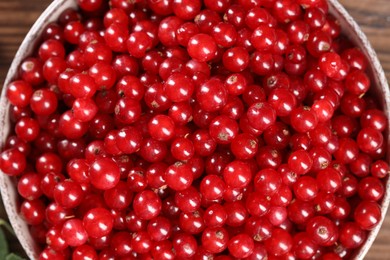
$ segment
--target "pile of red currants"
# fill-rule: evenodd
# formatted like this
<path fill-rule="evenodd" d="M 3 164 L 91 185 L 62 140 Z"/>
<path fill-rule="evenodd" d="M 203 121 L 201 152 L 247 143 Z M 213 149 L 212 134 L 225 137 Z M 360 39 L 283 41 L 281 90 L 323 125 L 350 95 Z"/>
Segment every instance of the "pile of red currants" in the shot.
<path fill-rule="evenodd" d="M 6 174 L 15 177 L 20 198 L 20 213 L 30 226 L 32 234 L 42 249 L 39 260 L 60 259 L 203 259 L 225 260 L 232 259 L 321 259 L 326 260 L 349 259 L 366 240 L 367 235 L 381 220 L 381 200 L 385 192 L 384 182 L 390 170 L 385 158 L 386 142 L 383 135 L 388 119 L 370 92 L 370 80 L 366 72 L 368 63 L 363 53 L 342 33 L 338 21 L 329 14 L 327 0 L 77 0 L 79 8 L 65 10 L 56 22 L 44 29 L 41 43 L 32 56 L 25 59 L 19 67 L 19 77 L 7 86 L 6 95 L 11 105 L 9 111 L 13 129 L 0 155 L 0 170 Z"/>

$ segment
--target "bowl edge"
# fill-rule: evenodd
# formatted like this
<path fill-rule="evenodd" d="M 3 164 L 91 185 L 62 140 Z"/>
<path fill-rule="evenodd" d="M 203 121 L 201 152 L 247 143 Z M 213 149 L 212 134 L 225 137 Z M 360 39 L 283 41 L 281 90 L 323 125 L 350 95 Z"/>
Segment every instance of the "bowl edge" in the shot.
<path fill-rule="evenodd" d="M 388 82 L 384 70 L 375 51 L 367 37 L 358 24 L 339 1 L 335 0 L 328 0 L 329 5 L 332 10 L 332 14 L 343 18 L 341 21 L 341 26 L 344 30 L 346 25 L 351 31 L 347 35 L 365 54 L 368 59 L 370 64 L 369 69 L 370 70 L 372 79 L 377 87 L 377 90 L 384 94 L 381 97 L 381 105 L 383 105 L 383 109 L 387 117 L 387 125 L 386 134 L 389 135 L 390 131 L 390 92 Z M 354 259 L 363 259 L 368 252 L 377 236 L 385 218 L 387 213 L 390 201 L 390 178 L 387 178 L 385 186 L 386 192 L 380 204 L 381 206 L 381 219 L 378 225 L 373 230 L 369 231 L 369 234 L 364 244 L 354 255 Z M 386 157 L 388 164 L 390 161 L 390 151 L 388 151 Z M 388 135 L 386 147 L 390 147 L 390 139 Z"/>
<path fill-rule="evenodd" d="M 75 1 L 63 0 L 54 0 L 43 12 L 31 28 L 25 37 L 17 51 L 6 76 L 1 94 L 0 107 L 0 123 L 1 127 L 0 132 L 0 144 L 3 148 L 10 130 L 9 115 L 9 103 L 6 98 L 6 87 L 18 74 L 18 67 L 25 58 L 31 55 L 40 39 L 40 36 L 45 27 L 51 22 L 57 20 L 62 11 L 68 8 L 77 6 L 76 5 Z M 24 222 L 15 205 L 18 200 L 15 188 L 15 179 L 9 176 L 0 171 L 0 190 L 6 212 L 17 237 L 27 255 L 31 259 L 38 259 L 39 257 L 38 247 L 32 236 L 30 234 L 28 225 Z"/>

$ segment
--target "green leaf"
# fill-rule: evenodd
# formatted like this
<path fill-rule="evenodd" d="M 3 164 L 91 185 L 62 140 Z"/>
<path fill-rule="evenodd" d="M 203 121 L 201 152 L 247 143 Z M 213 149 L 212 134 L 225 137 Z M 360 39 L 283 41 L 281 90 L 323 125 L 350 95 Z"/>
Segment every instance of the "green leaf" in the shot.
<path fill-rule="evenodd" d="M 13 253 L 9 254 L 5 257 L 5 260 L 23 260 L 25 259 Z"/>
<path fill-rule="evenodd" d="M 15 236 L 15 233 L 12 227 L 8 222 L 3 219 L 0 219 L 0 226 L 2 226 L 9 232 L 13 235 Z"/>
<path fill-rule="evenodd" d="M 5 259 L 8 254 L 9 254 L 8 243 L 3 230 L 0 227 L 0 259 Z"/>

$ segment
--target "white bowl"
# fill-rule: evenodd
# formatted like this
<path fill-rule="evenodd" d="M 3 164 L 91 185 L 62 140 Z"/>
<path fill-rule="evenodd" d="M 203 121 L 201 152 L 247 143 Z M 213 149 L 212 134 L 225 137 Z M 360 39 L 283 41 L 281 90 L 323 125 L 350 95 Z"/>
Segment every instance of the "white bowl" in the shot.
<path fill-rule="evenodd" d="M 12 63 L 4 83 L 0 101 L 0 125 L 1 147 L 3 147 L 10 132 L 9 113 L 9 103 L 5 96 L 6 87 L 10 82 L 18 77 L 18 67 L 25 58 L 29 57 L 40 42 L 39 36 L 47 25 L 51 22 L 56 21 L 61 13 L 68 8 L 76 6 L 76 0 L 54 0 L 52 4 L 46 9 L 32 27 L 19 48 Z M 362 50 L 368 59 L 369 63 L 368 72 L 372 81 L 372 90 L 378 101 L 388 117 L 388 126 L 385 133 L 390 133 L 390 93 L 388 84 L 382 67 L 374 50 L 365 35 L 354 20 L 337 0 L 328 0 L 330 11 L 340 23 L 344 33 Z M 0 172 L 0 188 L 5 208 L 11 223 L 20 242 L 30 259 L 38 259 L 39 253 L 38 248 L 30 233 L 27 225 L 21 217 L 17 206 L 18 196 L 14 179 Z M 381 203 L 382 217 L 380 222 L 369 234 L 366 242 L 354 255 L 354 259 L 363 259 L 374 241 L 380 229 L 387 212 L 390 200 L 390 189 L 387 189 L 384 197 Z M 389 187 L 390 181 L 388 177 L 385 187 Z M 390 147 L 390 138 L 387 138 L 387 147 Z M 390 152 L 386 158 L 389 163 Z"/>

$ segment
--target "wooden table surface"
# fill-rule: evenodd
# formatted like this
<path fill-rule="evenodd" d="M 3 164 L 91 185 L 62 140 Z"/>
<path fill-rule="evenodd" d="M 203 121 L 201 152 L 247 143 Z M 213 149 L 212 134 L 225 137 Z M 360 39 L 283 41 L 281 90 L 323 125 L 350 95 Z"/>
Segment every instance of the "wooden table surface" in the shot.
<path fill-rule="evenodd" d="M 0 86 L 2 85 L 9 66 L 18 47 L 34 21 L 51 1 L 47 0 L 0 0 Z M 378 54 L 386 73 L 388 79 L 390 79 L 390 0 L 339 0 L 357 21 L 367 35 Z M 387 215 L 381 230 L 374 244 L 365 259 L 370 260 L 386 260 L 390 259 L 390 211 Z M 13 240 L 11 246 L 14 251 L 20 250 L 18 246 L 17 241 Z M 4 208 L 0 205 L 0 217 L 5 218 Z"/>

